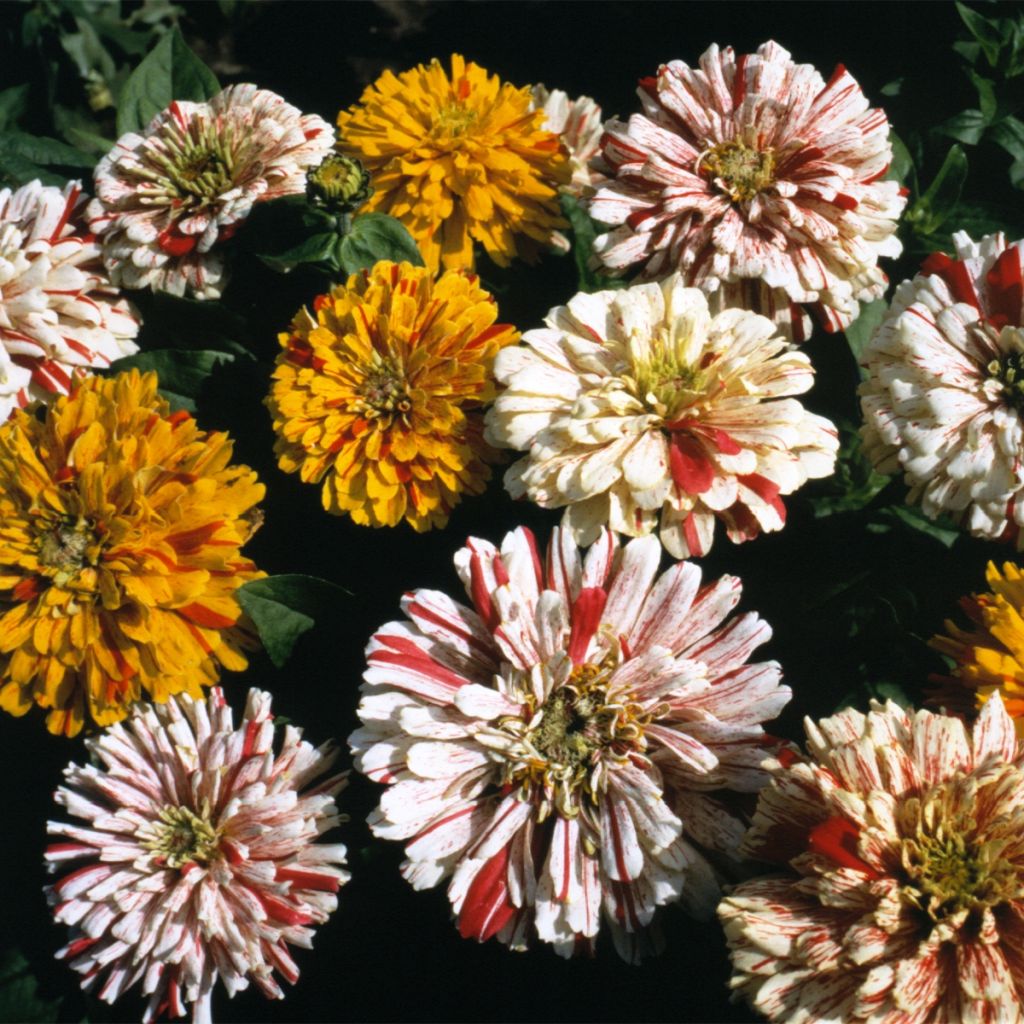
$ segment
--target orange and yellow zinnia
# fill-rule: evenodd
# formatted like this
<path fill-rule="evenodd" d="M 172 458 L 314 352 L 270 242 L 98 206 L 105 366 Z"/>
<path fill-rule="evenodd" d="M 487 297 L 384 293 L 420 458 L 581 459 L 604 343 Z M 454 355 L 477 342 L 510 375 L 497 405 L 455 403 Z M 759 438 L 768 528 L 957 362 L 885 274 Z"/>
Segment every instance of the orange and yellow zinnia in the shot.
<path fill-rule="evenodd" d="M 268 403 L 277 435 L 275 450 L 282 470 L 300 473 L 303 482 L 322 483 L 323 508 L 363 525 L 393 526 L 405 519 L 417 532 L 444 525 L 463 493 L 480 494 L 491 474 L 488 464 L 499 456 L 482 438 L 482 408 L 494 398 L 493 360 L 500 349 L 519 339 L 512 325 L 496 323 L 498 306 L 472 273 L 450 270 L 435 281 L 428 269 L 383 261 L 314 300 L 315 316 L 305 309 L 298 313 L 289 332 L 280 335 L 281 346 Z"/>
<path fill-rule="evenodd" d="M 388 70 L 366 88 L 358 104 L 338 114 L 340 152 L 360 159 L 369 170 L 375 191 L 366 209 L 390 214 L 408 227 L 430 269 L 474 268 L 473 240 L 480 242 L 493 261 L 504 267 L 516 256 L 532 260 L 566 222 L 559 216 L 558 189 L 572 178 L 568 157 L 556 134 L 543 129 L 546 115 L 542 109 L 534 110 L 530 87 L 516 88 L 459 55 L 452 55 L 450 76 L 437 59 L 396 75 Z"/>
<path fill-rule="evenodd" d="M 39 416 L 20 410 L 0 428 L 0 708 L 20 716 L 36 704 L 48 710 L 47 725 L 53 734 L 76 735 L 88 720 L 103 727 L 124 718 L 130 705 L 145 694 L 158 702 L 182 691 L 196 698 L 219 678 L 220 667 L 239 671 L 247 666 L 239 645 L 247 641 L 234 591 L 244 582 L 263 576 L 239 551 L 253 530 L 264 489 L 248 466 L 230 465 L 232 442 L 224 432 L 202 432 L 187 411 L 172 412 L 157 390 L 157 376 L 132 370 L 109 379 L 89 377 Z"/>
<path fill-rule="evenodd" d="M 934 681 L 941 684 L 928 702 L 945 706 L 948 710 L 964 713 L 980 707 L 995 692 L 999 691 L 1007 711 L 1015 721 L 1018 736 L 1024 739 L 1024 572 L 1015 564 L 1007 562 L 1000 571 L 994 563 L 989 563 L 985 576 L 992 592 L 961 598 L 960 605 L 972 624 L 966 629 L 947 619 L 945 624 L 947 635 L 934 637 L 929 645 L 954 661 L 953 677 L 937 677 Z"/>

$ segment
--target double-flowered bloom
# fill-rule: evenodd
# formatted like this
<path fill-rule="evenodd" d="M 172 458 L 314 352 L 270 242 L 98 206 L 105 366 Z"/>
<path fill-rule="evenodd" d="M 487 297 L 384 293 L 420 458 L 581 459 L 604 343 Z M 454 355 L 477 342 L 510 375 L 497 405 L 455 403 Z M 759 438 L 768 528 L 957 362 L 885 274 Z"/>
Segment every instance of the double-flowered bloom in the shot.
<path fill-rule="evenodd" d="M 359 770 L 388 787 L 369 823 L 377 836 L 406 842 L 405 877 L 418 889 L 450 879 L 448 893 L 461 935 L 483 941 L 493 936 L 516 949 L 539 937 L 565 956 L 589 950 L 603 926 L 625 958 L 635 962 L 658 941 L 648 930 L 657 906 L 678 900 L 692 913 L 706 917 L 718 899 L 718 882 L 707 856 L 731 858 L 745 828 L 729 797 L 757 791 L 767 779 L 762 767 L 769 743 L 760 723 L 775 717 L 790 698 L 775 662 L 747 664 L 752 651 L 770 637 L 770 629 L 755 613 L 729 618 L 740 596 L 740 581 L 728 576 L 702 586 L 698 567 L 681 562 L 658 575 L 661 547 L 655 538 L 640 538 L 620 549 L 612 534 L 604 530 L 584 557 L 567 531 L 555 531 L 545 559 L 528 530 L 507 534 L 500 548 L 472 538 L 454 559 L 472 606 L 468 607 L 437 591 L 416 590 L 402 601 L 408 620 L 388 623 L 372 637 L 359 713 L 364 725 L 350 738 Z"/>

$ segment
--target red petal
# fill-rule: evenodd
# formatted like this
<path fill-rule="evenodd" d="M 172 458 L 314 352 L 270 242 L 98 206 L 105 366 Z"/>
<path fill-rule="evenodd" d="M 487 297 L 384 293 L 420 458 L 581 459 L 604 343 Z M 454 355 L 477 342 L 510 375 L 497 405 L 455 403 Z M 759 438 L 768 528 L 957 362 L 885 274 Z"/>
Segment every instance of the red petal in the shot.
<path fill-rule="evenodd" d="M 986 277 L 989 313 L 993 320 L 997 317 L 1004 318 L 1007 324 L 1017 326 L 1021 325 L 1022 311 L 1024 304 L 1024 286 L 1020 255 L 1020 251 L 1016 246 L 1012 246 L 999 255 Z"/>
<path fill-rule="evenodd" d="M 674 433 L 670 440 L 669 450 L 671 474 L 675 483 L 683 492 L 693 495 L 704 493 L 711 487 L 714 479 L 714 467 L 699 444 L 690 438 Z"/>
<path fill-rule="evenodd" d="M 157 243 L 160 249 L 172 256 L 178 257 L 186 255 L 196 247 L 198 239 L 194 236 L 182 234 L 175 224 L 158 234 Z"/>
<path fill-rule="evenodd" d="M 607 592 L 600 588 L 582 588 L 572 607 L 572 628 L 568 654 L 574 665 L 582 664 L 591 639 L 599 627 L 601 618 L 607 599 Z"/>
<path fill-rule="evenodd" d="M 500 931 L 516 912 L 516 908 L 508 898 L 507 873 L 510 843 L 488 860 L 476 875 L 470 885 L 459 915 L 459 931 L 463 938 L 475 938 L 480 942 L 486 941 Z"/>
<path fill-rule="evenodd" d="M 860 831 L 853 823 L 843 817 L 836 816 L 828 819 L 818 825 L 811 828 L 808 834 L 808 845 L 811 852 L 830 859 L 839 866 L 849 868 L 875 878 L 881 877 L 877 871 L 861 859 L 856 848 Z"/>

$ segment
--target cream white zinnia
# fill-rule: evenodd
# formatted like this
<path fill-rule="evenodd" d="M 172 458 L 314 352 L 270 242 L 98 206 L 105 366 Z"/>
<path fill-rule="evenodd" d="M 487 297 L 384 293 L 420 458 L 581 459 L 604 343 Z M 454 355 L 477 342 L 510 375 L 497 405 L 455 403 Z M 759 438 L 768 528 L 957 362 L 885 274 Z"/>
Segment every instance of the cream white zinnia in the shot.
<path fill-rule="evenodd" d="M 73 380 L 138 350 L 134 340 L 140 326 L 134 309 L 109 282 L 100 260 L 98 246 L 80 220 L 85 199 L 77 182 L 62 189 L 34 181 L 15 190 L 0 189 L 0 423 L 30 401 L 68 393 Z"/>
<path fill-rule="evenodd" d="M 809 479 L 831 474 L 837 448 L 837 430 L 826 420 L 805 410 L 793 397 L 812 387 L 813 370 L 807 356 L 791 350 L 769 319 L 736 308 L 711 316 L 705 296 L 676 273 L 661 283 L 575 296 L 566 307 L 552 309 L 543 328 L 523 334 L 524 346 L 502 350 L 495 363 L 495 375 L 506 387 L 487 416 L 487 438 L 492 444 L 529 452 L 506 473 L 505 485 L 513 497 L 527 497 L 546 508 L 567 507 L 563 521 L 582 545 L 592 543 L 603 524 L 632 537 L 658 530 L 664 546 L 675 557 L 701 556 L 711 547 L 716 519 L 722 520 L 735 543 L 784 526 L 783 498 Z"/>
<path fill-rule="evenodd" d="M 770 637 L 770 628 L 754 613 L 728 618 L 740 595 L 740 581 L 730 576 L 702 585 L 699 567 L 680 562 L 658 576 L 661 547 L 653 537 L 634 540 L 621 549 L 606 530 L 583 558 L 567 532 L 556 530 L 545 559 L 529 531 L 521 528 L 505 536 L 501 549 L 472 538 L 454 559 L 472 607 L 432 590 L 411 591 L 402 602 L 408 620 L 388 623 L 371 638 L 359 714 L 364 726 L 350 737 L 358 769 L 387 787 L 369 821 L 376 836 L 406 842 L 403 875 L 419 890 L 449 879 L 448 894 L 462 936 L 482 941 L 494 937 L 516 949 L 537 938 L 564 956 L 591 950 L 600 931 L 610 932 L 621 955 L 634 963 L 657 945 L 648 928 L 658 906 L 679 900 L 692 914 L 706 916 L 717 899 L 718 883 L 708 859 L 731 858 L 744 830 L 734 793 L 755 793 L 767 779 L 761 768 L 771 744 L 760 723 L 775 717 L 791 696 L 775 663 L 747 663 L 752 651 Z"/>
<path fill-rule="evenodd" d="M 152 120 L 144 132 L 125 134 L 95 168 L 96 198 L 87 209 L 90 227 L 101 239 L 105 263 L 114 281 L 128 288 L 150 288 L 203 299 L 218 297 L 226 282 L 225 259 L 219 248 L 244 222 L 255 203 L 304 192 L 306 173 L 329 153 L 335 140 L 332 128 L 317 115 L 303 114 L 276 94 L 249 84 L 232 85 L 205 103 L 176 101 Z"/>
<path fill-rule="evenodd" d="M 897 182 L 882 179 L 893 156 L 886 114 L 871 107 L 854 78 L 840 64 L 827 82 L 812 65 L 794 63 L 785 49 L 770 41 L 753 53 L 736 57 L 732 49 L 711 45 L 693 69 L 679 59 L 660 67 L 656 76 L 641 79 L 638 92 L 643 109 L 626 123 L 612 119 L 605 126 L 598 166 L 609 176 L 589 205 L 593 218 L 616 227 L 595 241 L 595 252 L 605 267 L 619 273 L 637 267 L 643 280 L 658 279 L 680 269 L 688 282 L 716 296 L 720 307 L 740 305 L 772 317 L 792 341 L 804 341 L 811 326 L 801 307 L 809 304 L 829 332 L 844 329 L 858 314 L 859 303 L 881 296 L 888 281 L 877 259 L 901 253 L 895 225 L 906 201 Z"/>
<path fill-rule="evenodd" d="M 211 996 L 218 979 L 232 996 L 252 981 L 270 998 L 284 997 L 274 973 L 293 984 L 300 974 L 288 946 L 311 947 L 315 925 L 324 923 L 337 905 L 336 891 L 347 881 L 344 845 L 316 842 L 340 820 L 333 797 L 345 784 L 345 773 L 324 777 L 339 753 L 331 743 L 314 749 L 291 724 L 276 730 L 268 693 L 251 690 L 238 728 L 219 687 L 202 700 L 179 694 L 160 704 L 136 704 L 128 718 L 85 742 L 94 763 L 68 766 L 56 799 L 76 822 L 48 822 L 48 831 L 57 839 L 45 851 L 50 872 L 72 868 L 46 890 L 57 922 L 70 926 L 70 941 L 57 955 L 83 976 L 82 986 L 111 1004 L 135 984 L 150 999 L 142 1020 L 182 1016 L 188 1003 L 197 1022 L 209 1022 Z"/>
<path fill-rule="evenodd" d="M 808 758 L 788 752 L 774 766 L 772 782 L 764 788 L 742 852 L 785 872 L 738 884 L 718 909 L 733 956 L 732 987 L 755 1011 L 780 1024 L 1013 1024 L 1024 1016 L 1024 755 L 998 692 L 984 706 L 972 727 L 947 716 L 875 703 L 867 716 L 850 708 L 817 723 L 807 720 Z"/>
<path fill-rule="evenodd" d="M 947 512 L 977 537 L 1009 540 L 1024 549 L 1024 503 L 1020 497 L 1024 484 L 1024 281 L 1021 241 L 1008 245 L 1002 233 L 988 236 L 976 243 L 961 231 L 954 235 L 956 259 L 938 252 L 925 261 L 919 276 L 898 286 L 890 310 L 862 356 L 869 378 L 861 385 L 864 449 L 881 473 L 902 474 L 910 490 L 907 502 L 918 503 L 930 519 Z"/>

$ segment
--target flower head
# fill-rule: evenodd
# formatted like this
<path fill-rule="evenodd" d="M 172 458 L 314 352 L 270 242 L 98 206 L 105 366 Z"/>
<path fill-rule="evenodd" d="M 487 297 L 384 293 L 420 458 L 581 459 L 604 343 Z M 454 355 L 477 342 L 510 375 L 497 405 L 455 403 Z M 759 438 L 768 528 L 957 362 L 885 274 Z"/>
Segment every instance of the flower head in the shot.
<path fill-rule="evenodd" d="M 549 90 L 541 83 L 532 88 L 532 99 L 534 107 L 543 110 L 545 117 L 543 128 L 558 135 L 569 156 L 571 179 L 565 190 L 577 195 L 586 194 L 589 188 L 604 180 L 602 175 L 591 168 L 590 163 L 598 152 L 602 131 L 602 109 L 590 96 L 581 96 L 573 100 L 562 90 Z"/>
<path fill-rule="evenodd" d="M 315 841 L 340 821 L 333 797 L 345 784 L 344 774 L 322 779 L 338 755 L 331 743 L 316 749 L 301 739 L 302 731 L 288 724 L 276 733 L 281 740 L 277 754 L 270 694 L 251 689 L 239 728 L 218 687 L 204 701 L 181 694 L 160 705 L 137 705 L 127 720 L 86 741 L 94 765 L 69 765 L 55 799 L 78 823 L 48 822 L 48 833 L 60 838 L 45 851 L 49 870 L 56 874 L 67 863 L 76 866 L 46 890 L 57 922 L 71 927 L 70 941 L 57 955 L 83 976 L 82 986 L 111 1004 L 136 983 L 149 999 L 144 1022 L 163 1012 L 180 1017 L 194 1003 L 195 1020 L 209 1019 L 209 998 L 219 977 L 231 997 L 253 981 L 270 998 L 284 997 L 274 972 L 293 984 L 300 973 L 287 946 L 311 946 L 314 925 L 324 923 L 337 904 L 336 892 L 347 879 L 344 846 Z"/>
<path fill-rule="evenodd" d="M 47 726 L 53 733 L 76 734 L 87 719 L 104 726 L 124 717 L 130 704 L 145 694 L 160 702 L 183 690 L 194 696 L 216 681 L 221 667 L 243 670 L 241 611 L 233 593 L 240 584 L 263 575 L 239 551 L 254 529 L 255 506 L 265 490 L 248 467 L 229 465 L 232 443 L 225 433 L 201 431 L 187 412 L 172 413 L 157 392 L 157 376 L 133 371 L 108 379 L 89 377 L 47 409 L 44 420 L 20 411 L 0 427 L 0 709 L 22 716 L 35 704 L 48 709 Z"/>
<path fill-rule="evenodd" d="M 889 312 L 864 351 L 863 360 L 869 376 L 861 386 L 864 449 L 881 473 L 902 473 L 910 490 L 907 501 L 919 504 L 930 519 L 947 512 L 976 536 L 1013 541 L 1024 549 L 1024 502 L 1019 500 L 1024 478 L 1020 454 L 1024 444 L 1024 318 L 1022 314 L 1022 241 L 1008 246 L 1001 233 L 973 242 L 964 232 L 955 233 L 956 260 L 938 252 L 926 260 L 919 275 L 897 287 Z"/>
<path fill-rule="evenodd" d="M 1005 563 L 1001 573 L 994 563 L 989 563 L 986 577 L 992 592 L 963 598 L 960 603 L 971 624 L 966 629 L 949 620 L 945 623 L 947 635 L 936 636 L 930 642 L 931 646 L 954 661 L 953 676 L 937 679 L 943 685 L 933 694 L 930 703 L 970 715 L 997 691 L 1001 694 L 1006 711 L 1014 718 L 1019 736 L 1024 737 L 1024 575 L 1015 564 Z"/>
<path fill-rule="evenodd" d="M 104 273 L 96 242 L 86 235 L 79 218 L 84 201 L 79 184 L 69 183 L 63 190 L 34 181 L 16 190 L 0 189 L 0 424 L 9 417 L 12 411 L 34 399 L 50 400 L 54 394 L 67 394 L 73 380 L 83 376 L 92 368 L 109 366 L 113 361 L 138 351 L 134 341 L 139 325 L 133 306 L 121 298 Z"/>
<path fill-rule="evenodd" d="M 621 272 L 638 265 L 643 280 L 658 279 L 680 269 L 687 283 L 719 295 L 720 308 L 738 304 L 773 317 L 792 340 L 803 341 L 810 329 L 799 305 L 812 304 L 828 331 L 843 329 L 858 315 L 858 303 L 881 296 L 888 280 L 877 266 L 879 256 L 897 256 L 902 251 L 894 229 L 905 202 L 897 182 L 881 180 L 893 155 L 885 113 L 871 108 L 856 82 L 840 64 L 827 83 L 811 65 L 794 65 L 787 51 L 770 41 L 753 54 L 736 58 L 731 48 L 709 47 L 695 69 L 678 60 L 660 67 L 657 76 L 641 80 L 638 92 L 644 112 L 604 126 L 601 163 L 609 177 L 589 205 L 593 218 L 618 227 L 595 240 L 595 251 L 606 268 Z"/>
<path fill-rule="evenodd" d="M 788 867 L 788 875 L 743 882 L 718 908 L 733 955 L 733 989 L 768 1020 L 804 1024 L 826 1020 L 943 1024 L 950 1022 L 1017 1021 L 1024 1015 L 1024 903 L 1024 755 L 999 695 L 992 696 L 970 731 L 960 720 L 926 711 L 906 711 L 894 704 L 875 705 L 868 715 L 849 709 L 816 724 L 807 721 L 809 759 L 787 756 L 763 791 L 743 853 Z"/>
<path fill-rule="evenodd" d="M 514 498 L 525 495 L 544 507 L 567 507 L 564 520 L 581 544 L 591 543 L 602 525 L 632 536 L 648 534 L 660 523 L 661 541 L 675 558 L 703 554 L 711 547 L 716 518 L 725 522 L 730 539 L 739 542 L 782 527 L 786 513 L 782 499 L 809 479 L 832 473 L 837 447 L 836 428 L 789 397 L 809 390 L 814 374 L 807 356 L 790 350 L 768 319 L 736 308 L 711 316 L 706 298 L 676 274 L 661 283 L 578 296 L 550 312 L 545 328 L 525 333 L 526 346 L 501 352 L 494 371 L 506 388 L 487 417 L 487 438 L 494 444 L 530 452 L 507 472 L 504 483 Z"/>
<path fill-rule="evenodd" d="M 188 292 L 201 299 L 219 297 L 226 280 L 224 257 L 217 247 L 241 226 L 255 203 L 306 191 L 306 171 L 320 163 L 335 142 L 330 126 L 316 115 L 304 115 L 276 94 L 250 84 L 232 85 L 205 103 L 175 101 L 153 119 L 143 134 L 127 133 L 94 171 L 97 196 L 87 210 L 91 230 L 100 236 L 105 264 L 115 282 L 131 289 L 148 287 L 181 295 Z"/>
<path fill-rule="evenodd" d="M 753 613 L 726 620 L 739 598 L 740 581 L 727 576 L 703 586 L 697 566 L 680 562 L 658 576 L 661 547 L 653 537 L 634 540 L 621 550 L 607 530 L 583 558 L 567 532 L 556 530 L 544 561 L 529 530 L 519 529 L 505 537 L 500 552 L 488 542 L 471 538 L 454 560 L 473 607 L 461 605 L 440 592 L 420 590 L 407 594 L 402 604 L 410 621 L 387 623 L 371 640 L 359 714 L 365 726 L 350 737 L 358 769 L 388 787 L 369 823 L 379 837 L 407 841 L 403 875 L 419 890 L 451 877 L 448 893 L 461 935 L 482 941 L 493 936 L 517 949 L 535 936 L 566 956 L 592 948 L 603 919 L 623 957 L 635 961 L 657 942 L 647 929 L 658 905 L 678 900 L 695 915 L 709 913 L 719 888 L 705 851 L 731 857 L 744 831 L 727 791 L 756 792 L 766 779 L 761 769 L 767 740 L 760 723 L 776 716 L 790 697 L 775 663 L 746 664 L 753 650 L 770 637 L 770 628 Z"/>
<path fill-rule="evenodd" d="M 367 208 L 394 216 L 409 229 L 430 269 L 474 268 L 473 241 L 480 242 L 494 262 L 505 267 L 513 257 L 532 259 L 564 222 L 559 215 L 556 190 L 570 178 L 569 163 L 556 135 L 543 129 L 545 113 L 533 109 L 530 88 L 515 88 L 458 55 L 452 55 L 450 76 L 437 60 L 396 75 L 387 70 L 364 91 L 359 103 L 338 115 L 339 150 L 360 159 L 370 171 L 375 192 Z"/>
<path fill-rule="evenodd" d="M 314 301 L 315 317 L 304 309 L 296 316 L 290 333 L 280 335 L 281 346 L 268 403 L 278 437 L 275 449 L 282 470 L 301 473 L 303 481 L 323 484 L 323 507 L 334 514 L 350 514 L 357 524 L 391 527 L 404 519 L 418 531 L 444 525 L 463 493 L 480 494 L 491 474 L 487 464 L 498 456 L 482 439 L 481 408 L 495 396 L 491 365 L 499 349 L 516 341 L 519 335 L 511 325 L 495 323 L 498 310 L 490 294 L 481 288 L 475 275 L 449 270 L 435 281 L 428 269 L 383 261 Z"/>

